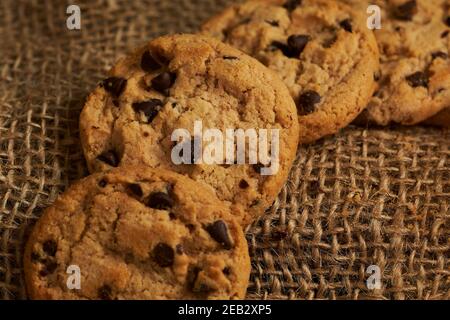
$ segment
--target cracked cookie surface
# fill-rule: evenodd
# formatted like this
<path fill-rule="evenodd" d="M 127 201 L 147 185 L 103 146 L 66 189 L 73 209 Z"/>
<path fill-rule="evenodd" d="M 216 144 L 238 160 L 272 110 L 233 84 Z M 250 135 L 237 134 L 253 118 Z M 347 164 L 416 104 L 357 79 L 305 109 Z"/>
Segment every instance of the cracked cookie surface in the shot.
<path fill-rule="evenodd" d="M 204 24 L 202 31 L 238 48 L 256 58 L 278 74 L 287 86 L 297 105 L 299 115 L 300 133 L 300 142 L 309 143 L 327 135 L 333 134 L 353 121 L 366 106 L 375 88 L 374 76 L 379 70 L 379 54 L 373 33 L 367 29 L 365 18 L 348 6 L 335 0 L 260 0 L 234 5 Z"/>
<path fill-rule="evenodd" d="M 198 35 L 174 35 L 156 39 L 116 63 L 107 79 L 90 95 L 83 109 L 80 120 L 81 141 L 89 169 L 93 172 L 127 164 L 143 164 L 156 168 L 165 168 L 188 176 L 214 191 L 219 198 L 232 204 L 235 208 L 234 213 L 243 225 L 250 223 L 272 204 L 285 181 L 296 154 L 298 143 L 299 129 L 295 105 L 282 81 L 274 74 L 257 61 L 239 51 L 212 38 Z M 218 164 L 210 165 L 202 163 L 175 165 L 170 156 L 174 145 L 171 136 L 175 129 L 187 129 L 193 138 L 195 121 L 202 121 L 203 129 L 219 129 L 223 133 L 228 129 L 258 130 L 267 128 L 269 137 L 274 128 L 279 130 L 279 169 L 275 175 L 260 175 L 260 163 L 246 164 Z M 224 151 L 221 160 L 227 155 Z"/>
<path fill-rule="evenodd" d="M 167 171 L 134 166 L 119 168 L 93 175 L 74 184 L 49 207 L 37 223 L 27 243 L 24 259 L 25 277 L 29 296 L 33 299 L 231 299 L 244 297 L 249 279 L 250 267 L 247 244 L 240 226 L 227 207 L 208 190 L 186 177 Z M 78 266 L 81 273 L 80 289 L 69 290 L 66 284 L 70 275 L 66 272 L 69 266 Z"/>
<path fill-rule="evenodd" d="M 378 6 L 381 10 L 381 29 L 374 31 L 379 47 L 381 59 L 380 74 L 378 80 L 378 87 L 366 110 L 362 114 L 356 122 L 371 123 L 382 125 L 393 123 L 405 125 L 414 125 L 434 115 L 444 108 L 450 105 L 450 62 L 449 58 L 450 38 L 450 1 L 443 0 L 342 0 L 355 6 L 360 12 L 365 12 L 369 4 Z"/>

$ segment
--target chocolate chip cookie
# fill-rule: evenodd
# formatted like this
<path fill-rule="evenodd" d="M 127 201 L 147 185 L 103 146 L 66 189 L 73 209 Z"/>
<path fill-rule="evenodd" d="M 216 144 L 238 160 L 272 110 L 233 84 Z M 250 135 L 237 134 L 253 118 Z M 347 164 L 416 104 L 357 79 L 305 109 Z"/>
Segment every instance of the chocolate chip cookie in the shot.
<path fill-rule="evenodd" d="M 247 245 L 241 227 L 232 215 L 229 208 L 216 198 L 214 194 L 189 178 L 159 169 L 155 170 L 144 167 L 135 166 L 119 168 L 93 175 L 75 184 L 47 209 L 33 230 L 26 247 L 24 259 L 25 276 L 29 296 L 33 299 L 232 299 L 245 297 L 250 270 L 250 264 Z"/>
<path fill-rule="evenodd" d="M 202 32 L 211 35 L 248 53 L 276 72 L 284 81 L 297 104 L 300 127 L 300 142 L 309 143 L 327 135 L 333 134 L 353 121 L 366 106 L 374 91 L 375 81 L 379 67 L 379 54 L 373 33 L 366 26 L 365 17 L 342 2 L 331 0 L 263 0 L 261 1 L 250 1 L 232 6 L 206 23 L 202 28 Z"/>
<path fill-rule="evenodd" d="M 429 119 L 427 119 L 424 123 L 428 125 L 443 127 L 447 127 L 450 128 L 450 108 L 446 108 L 434 116 Z"/>
<path fill-rule="evenodd" d="M 369 4 L 378 6 L 381 11 L 381 29 L 375 31 L 375 35 L 378 42 L 381 58 L 380 74 L 377 78 L 378 87 L 366 110 L 357 121 L 386 125 L 390 123 L 398 123 L 404 125 L 414 125 L 432 116 L 450 104 L 450 67 L 449 52 L 450 26 L 449 3 L 445 0 L 344 0 L 359 6 L 361 12 L 365 12 Z"/>
<path fill-rule="evenodd" d="M 82 112 L 80 120 L 81 141 L 89 169 L 93 172 L 128 164 L 143 164 L 155 168 L 165 168 L 188 176 L 214 191 L 219 198 L 232 204 L 235 216 L 246 226 L 271 205 L 286 179 L 297 150 L 299 136 L 296 107 L 286 87 L 278 77 L 257 61 L 238 50 L 209 37 L 196 35 L 174 35 L 156 39 L 117 62 L 110 75 L 89 97 Z M 212 136 L 207 137 L 207 130 L 214 133 L 215 144 L 221 147 L 213 152 L 214 162 L 205 161 L 207 150 L 212 144 Z M 242 140 L 228 135 L 228 130 L 240 130 Z M 184 136 L 174 138 L 174 134 L 182 132 Z M 270 153 L 270 159 L 260 155 Z M 239 153 L 243 145 L 247 151 Z M 196 133 L 196 125 L 201 127 Z"/>

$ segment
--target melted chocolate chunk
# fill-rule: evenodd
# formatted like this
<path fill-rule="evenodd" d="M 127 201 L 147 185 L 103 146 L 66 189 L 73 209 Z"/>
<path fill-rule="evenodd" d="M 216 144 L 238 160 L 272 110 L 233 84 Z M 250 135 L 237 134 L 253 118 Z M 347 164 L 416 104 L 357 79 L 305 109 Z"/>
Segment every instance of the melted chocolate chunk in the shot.
<path fill-rule="evenodd" d="M 427 73 L 421 72 L 420 71 L 415 73 L 414 73 L 406 77 L 406 79 L 411 87 L 415 88 L 418 87 L 423 87 L 428 88 L 428 82 L 429 80 L 427 75 L 425 74 Z"/>
<path fill-rule="evenodd" d="M 136 197 L 141 198 L 143 196 L 143 192 L 141 186 L 138 184 L 130 184 L 128 187 L 129 189 Z"/>
<path fill-rule="evenodd" d="M 106 151 L 97 157 L 97 159 L 113 167 L 117 167 L 118 166 L 120 161 L 118 156 L 115 151 Z"/>
<path fill-rule="evenodd" d="M 57 245 L 56 241 L 50 239 L 50 240 L 45 241 L 43 244 L 43 251 L 48 255 L 53 257 L 56 255 L 57 249 Z"/>
<path fill-rule="evenodd" d="M 147 51 L 142 55 L 141 62 L 141 69 L 147 72 L 151 72 L 157 70 L 161 68 L 161 66 L 153 57 L 149 51 Z"/>
<path fill-rule="evenodd" d="M 321 99 L 320 95 L 315 91 L 309 90 L 310 91 L 306 91 L 300 95 L 298 102 L 298 104 L 301 108 L 302 109 L 298 111 L 303 115 L 309 114 L 315 111 L 315 105 L 319 103 L 320 103 Z"/>
<path fill-rule="evenodd" d="M 239 187 L 242 189 L 247 189 L 249 186 L 248 182 L 246 180 L 242 179 L 239 183 Z"/>
<path fill-rule="evenodd" d="M 153 250 L 152 255 L 155 262 L 161 267 L 169 267 L 173 265 L 174 259 L 174 250 L 168 245 L 164 243 L 158 243 Z"/>
<path fill-rule="evenodd" d="M 53 273 L 54 273 L 57 268 L 57 263 L 54 261 L 50 260 L 46 260 L 44 263 L 43 267 L 40 272 L 40 275 L 43 276 L 47 276 Z"/>
<path fill-rule="evenodd" d="M 209 233 L 214 240 L 221 244 L 224 248 L 228 250 L 232 248 L 233 244 L 232 241 L 229 236 L 228 232 L 228 228 L 226 224 L 223 220 L 219 220 L 206 227 L 207 232 Z"/>
<path fill-rule="evenodd" d="M 265 22 L 274 27 L 279 27 L 279 21 L 275 20 L 265 20 Z"/>
<path fill-rule="evenodd" d="M 174 201 L 167 193 L 161 192 L 155 192 L 151 194 L 150 194 L 148 198 L 146 200 L 146 205 L 150 207 L 151 208 L 161 210 L 167 210 L 173 207 L 174 203 Z"/>
<path fill-rule="evenodd" d="M 450 27 L 450 16 L 448 16 L 444 19 L 444 23 L 448 26 Z"/>
<path fill-rule="evenodd" d="M 158 76 L 153 79 L 152 80 L 152 88 L 159 92 L 164 93 L 166 93 L 167 90 L 171 88 L 174 83 L 176 79 L 176 74 L 168 72 L 164 72 Z"/>
<path fill-rule="evenodd" d="M 417 4 L 416 0 L 411 0 L 393 9 L 393 15 L 396 19 L 400 20 L 407 21 L 413 20 L 412 19 L 417 12 Z"/>
<path fill-rule="evenodd" d="M 163 103 L 161 100 L 157 99 L 153 99 L 143 102 L 133 103 L 132 107 L 135 112 L 142 112 L 145 116 L 147 119 L 148 123 L 151 123 L 158 114 L 162 107 Z"/>
<path fill-rule="evenodd" d="M 117 77 L 111 77 L 105 80 L 104 80 L 102 84 L 106 91 L 108 92 L 115 97 L 119 97 L 124 90 L 126 86 L 127 80 L 123 78 Z"/>
<path fill-rule="evenodd" d="M 352 19 L 346 19 L 342 21 L 341 20 L 340 25 L 341 27 L 348 32 L 352 33 L 353 31 L 351 20 Z"/>
<path fill-rule="evenodd" d="M 302 0 L 287 0 L 283 6 L 286 9 L 290 12 L 294 11 L 296 8 L 302 4 Z"/>
<path fill-rule="evenodd" d="M 108 182 L 104 179 L 102 179 L 98 182 L 98 186 L 102 188 L 106 187 L 107 183 Z"/>

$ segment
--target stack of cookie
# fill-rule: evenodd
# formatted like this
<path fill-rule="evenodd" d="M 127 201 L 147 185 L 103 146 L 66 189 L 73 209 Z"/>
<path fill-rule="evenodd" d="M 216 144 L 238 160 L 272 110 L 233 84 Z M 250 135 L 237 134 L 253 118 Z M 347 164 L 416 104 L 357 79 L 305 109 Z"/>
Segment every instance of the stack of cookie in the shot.
<path fill-rule="evenodd" d="M 76 183 L 47 210 L 34 228 L 27 245 L 24 259 L 27 288 L 31 299 L 244 299 L 250 272 L 250 260 L 243 230 L 271 205 L 288 176 L 299 143 L 312 143 L 345 127 L 354 121 L 384 125 L 391 123 L 414 124 L 442 112 L 429 122 L 448 124 L 448 112 L 442 109 L 450 105 L 448 89 L 448 20 L 435 17 L 434 9 L 444 8 L 444 1 L 376 1 L 386 19 L 381 30 L 375 33 L 367 28 L 365 10 L 369 2 L 353 0 L 261 0 L 235 5 L 208 21 L 198 35 L 171 35 L 152 40 L 117 62 L 110 74 L 89 96 L 80 117 L 80 127 L 82 146 L 91 176 Z"/>

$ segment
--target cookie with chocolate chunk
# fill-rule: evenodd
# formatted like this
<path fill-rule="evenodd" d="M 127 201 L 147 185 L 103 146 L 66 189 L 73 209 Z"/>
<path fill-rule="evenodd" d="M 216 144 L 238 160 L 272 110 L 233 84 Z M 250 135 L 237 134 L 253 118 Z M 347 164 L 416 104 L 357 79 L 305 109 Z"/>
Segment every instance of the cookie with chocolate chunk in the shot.
<path fill-rule="evenodd" d="M 155 168 L 165 168 L 188 176 L 214 191 L 218 197 L 234 206 L 233 212 L 243 225 L 249 224 L 272 204 L 285 181 L 296 154 L 299 136 L 299 128 L 295 105 L 286 87 L 279 78 L 257 61 L 238 50 L 209 37 L 196 35 L 173 35 L 155 39 L 117 62 L 110 75 L 89 97 L 82 112 L 80 120 L 81 141 L 89 169 L 93 172 L 129 164 L 142 164 Z M 207 135 L 214 131 L 214 137 Z M 176 136 L 177 131 L 184 136 Z M 196 131 L 196 123 L 200 129 Z M 260 157 L 267 154 L 268 158 Z"/>
<path fill-rule="evenodd" d="M 374 32 L 378 43 L 381 59 L 380 73 L 377 81 L 378 87 L 366 110 L 362 114 L 356 122 L 373 123 L 384 126 L 393 123 L 405 125 L 414 125 L 434 115 L 444 108 L 450 105 L 450 21 L 449 2 L 444 0 L 341 0 L 352 4 L 362 12 L 366 12 L 368 5 L 377 5 L 381 11 L 381 28 Z"/>
<path fill-rule="evenodd" d="M 343 3 L 335 0 L 257 0 L 234 5 L 210 20 L 202 27 L 202 31 L 238 48 L 256 58 L 278 74 L 287 86 L 297 105 L 300 128 L 300 142 L 309 143 L 327 135 L 333 134 L 353 121 L 366 106 L 374 91 L 376 78 L 379 67 L 379 55 L 373 32 L 367 29 L 365 16 Z"/>
<path fill-rule="evenodd" d="M 135 166 L 119 168 L 92 175 L 74 184 L 49 207 L 37 223 L 27 243 L 24 259 L 25 276 L 29 297 L 33 299 L 234 299 L 244 298 L 249 278 L 250 266 L 247 244 L 242 230 L 228 207 L 218 200 L 211 191 L 187 177 L 159 169 Z"/>

